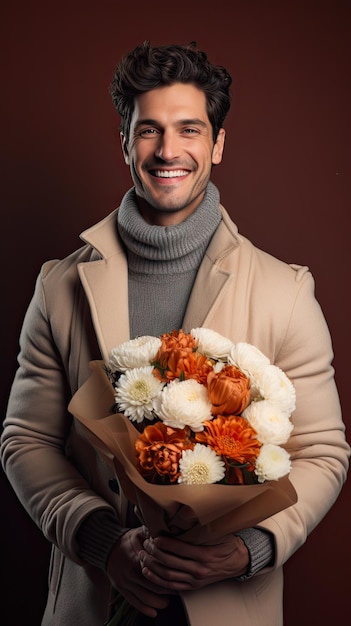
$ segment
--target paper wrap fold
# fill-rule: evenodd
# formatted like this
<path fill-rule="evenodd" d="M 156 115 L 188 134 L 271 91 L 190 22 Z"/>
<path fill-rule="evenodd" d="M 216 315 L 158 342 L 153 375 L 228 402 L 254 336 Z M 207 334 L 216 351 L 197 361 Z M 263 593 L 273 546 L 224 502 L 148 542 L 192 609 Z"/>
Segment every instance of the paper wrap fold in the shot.
<path fill-rule="evenodd" d="M 265 519 L 297 502 L 297 495 L 288 477 L 284 477 L 277 481 L 268 481 L 262 484 L 244 485 L 231 485 L 215 484 L 191 486 L 182 484 L 158 485 L 147 482 L 138 471 L 134 443 L 140 433 L 124 415 L 113 413 L 114 399 L 114 391 L 105 371 L 103 361 L 91 361 L 90 366 L 92 374 L 73 397 L 69 405 L 69 410 L 82 426 L 84 435 L 90 443 L 114 468 L 124 494 L 128 500 L 134 503 L 141 522 L 147 526 L 152 536 L 162 533 L 169 533 L 181 536 L 182 540 L 198 544 L 210 544 L 223 535 L 258 525 Z"/>

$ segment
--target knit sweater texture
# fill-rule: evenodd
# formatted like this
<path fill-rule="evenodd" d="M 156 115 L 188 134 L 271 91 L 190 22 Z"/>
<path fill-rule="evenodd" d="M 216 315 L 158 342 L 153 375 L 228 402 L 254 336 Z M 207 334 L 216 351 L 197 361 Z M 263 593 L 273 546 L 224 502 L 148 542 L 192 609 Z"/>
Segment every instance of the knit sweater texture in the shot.
<path fill-rule="evenodd" d="M 127 192 L 123 199 L 118 212 L 118 231 L 125 245 L 128 261 L 128 269 L 129 311 L 131 338 L 142 335 L 159 335 L 182 327 L 183 318 L 197 272 L 209 243 L 221 220 L 221 213 L 219 207 L 219 191 L 210 181 L 203 200 L 195 212 L 179 224 L 171 226 L 157 226 L 146 223 L 139 212 L 134 188 Z"/>

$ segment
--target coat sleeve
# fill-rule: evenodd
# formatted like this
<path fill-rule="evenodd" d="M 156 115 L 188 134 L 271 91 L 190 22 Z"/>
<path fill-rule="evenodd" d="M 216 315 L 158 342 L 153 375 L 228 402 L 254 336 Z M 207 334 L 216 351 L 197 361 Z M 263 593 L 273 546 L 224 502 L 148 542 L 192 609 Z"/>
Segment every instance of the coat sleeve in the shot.
<path fill-rule="evenodd" d="M 317 526 L 336 500 L 346 478 L 350 450 L 345 437 L 345 427 L 342 420 L 340 403 L 334 377 L 332 344 L 329 330 L 319 304 L 314 295 L 314 281 L 312 275 L 304 268 L 296 268 L 297 293 L 290 315 L 286 331 L 277 352 L 275 364 L 285 371 L 295 385 L 296 393 L 296 409 L 292 416 L 294 428 L 287 447 L 291 455 L 292 467 L 290 478 L 297 492 L 298 500 L 295 505 L 263 522 L 261 526 L 274 534 L 276 547 L 276 566 L 282 565 L 304 542 L 308 534 Z"/>
<path fill-rule="evenodd" d="M 69 342 L 66 337 L 66 355 L 62 352 L 53 338 L 58 329 L 53 326 L 46 304 L 45 289 L 45 277 L 51 270 L 55 274 L 55 262 L 48 262 L 38 278 L 34 294 L 24 319 L 20 339 L 19 364 L 11 390 L 1 440 L 1 461 L 8 478 L 22 504 L 48 540 L 57 546 L 74 561 L 80 562 L 76 534 L 80 524 L 92 511 L 104 509 L 116 515 L 114 508 L 103 498 L 90 489 L 88 482 L 70 460 L 69 443 L 73 435 L 72 416 L 66 411 L 71 394 L 68 373 Z M 67 298 L 61 308 L 61 324 L 67 327 L 72 316 L 72 305 Z M 92 451 L 86 450 L 86 464 L 94 468 L 95 461 L 88 456 Z"/>

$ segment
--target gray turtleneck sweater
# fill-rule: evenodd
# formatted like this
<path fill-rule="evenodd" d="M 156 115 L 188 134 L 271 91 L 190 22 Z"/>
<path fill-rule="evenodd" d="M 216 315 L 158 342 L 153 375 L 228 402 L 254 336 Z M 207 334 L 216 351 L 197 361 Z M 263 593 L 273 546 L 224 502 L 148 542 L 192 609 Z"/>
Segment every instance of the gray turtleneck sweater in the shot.
<path fill-rule="evenodd" d="M 221 213 L 219 207 L 219 192 L 213 184 L 209 183 L 203 200 L 195 212 L 180 224 L 168 227 L 150 225 L 145 222 L 138 210 L 134 189 L 127 192 L 123 199 L 118 212 L 118 231 L 125 245 L 128 259 L 129 312 L 131 336 L 152 335 L 156 336 L 182 327 L 183 318 L 197 271 L 209 243 L 221 220 Z"/>

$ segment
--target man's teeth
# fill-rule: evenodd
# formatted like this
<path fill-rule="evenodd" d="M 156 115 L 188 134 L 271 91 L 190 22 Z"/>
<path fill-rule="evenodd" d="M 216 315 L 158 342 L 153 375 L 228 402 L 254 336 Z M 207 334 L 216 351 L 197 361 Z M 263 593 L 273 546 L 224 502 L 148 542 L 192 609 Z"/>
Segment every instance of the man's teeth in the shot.
<path fill-rule="evenodd" d="M 161 170 L 155 170 L 153 174 L 157 177 L 170 178 L 183 176 L 188 174 L 186 170 L 175 170 L 171 171 Z"/>

